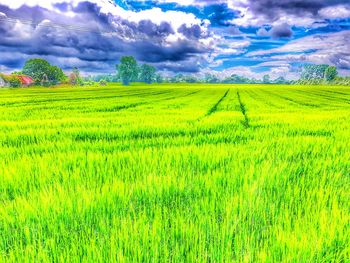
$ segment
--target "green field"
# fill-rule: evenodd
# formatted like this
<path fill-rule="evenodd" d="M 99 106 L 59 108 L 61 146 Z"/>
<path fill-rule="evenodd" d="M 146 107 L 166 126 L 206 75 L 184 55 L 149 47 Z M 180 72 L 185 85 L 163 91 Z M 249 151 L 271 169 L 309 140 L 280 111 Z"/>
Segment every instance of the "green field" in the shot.
<path fill-rule="evenodd" d="M 0 89 L 0 261 L 5 262 L 279 262 L 350 262 L 350 87 L 249 85 L 251 86 L 163 84 L 147 86 L 137 85 L 126 87 L 117 85 L 104 87 Z"/>

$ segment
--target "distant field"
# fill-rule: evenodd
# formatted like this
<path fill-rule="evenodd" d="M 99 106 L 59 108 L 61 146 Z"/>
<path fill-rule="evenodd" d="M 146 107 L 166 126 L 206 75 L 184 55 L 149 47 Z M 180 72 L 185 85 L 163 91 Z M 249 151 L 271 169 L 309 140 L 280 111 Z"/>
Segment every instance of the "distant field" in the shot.
<path fill-rule="evenodd" d="M 346 262 L 350 256 L 350 87 L 305 86 L 259 86 L 165 84 L 148 86 L 136 85 L 125 87 L 118 85 L 103 87 L 0 89 L 0 261 L 7 262 L 256 262 Z"/>

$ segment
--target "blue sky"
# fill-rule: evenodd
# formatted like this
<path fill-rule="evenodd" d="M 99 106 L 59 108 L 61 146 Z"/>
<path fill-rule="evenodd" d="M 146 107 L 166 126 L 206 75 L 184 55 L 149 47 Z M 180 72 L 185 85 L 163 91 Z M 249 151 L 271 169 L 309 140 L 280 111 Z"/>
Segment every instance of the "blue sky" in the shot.
<path fill-rule="evenodd" d="M 73 67 L 78 67 L 86 74 L 113 73 L 121 56 L 133 55 L 142 63 L 152 64 L 165 74 L 170 75 L 178 73 L 202 75 L 208 73 L 224 76 L 234 74 L 261 79 L 264 74 L 270 74 L 272 78 L 283 77 L 290 79 L 298 78 L 301 66 L 306 63 L 325 64 L 336 65 L 341 75 L 350 75 L 350 0 L 183 0 L 145 0 L 141 1 L 129 0 L 51 0 L 47 1 L 33 0 L 0 0 L 0 71 L 6 72 L 21 69 L 26 59 L 37 57 L 44 58 L 68 71 Z"/>

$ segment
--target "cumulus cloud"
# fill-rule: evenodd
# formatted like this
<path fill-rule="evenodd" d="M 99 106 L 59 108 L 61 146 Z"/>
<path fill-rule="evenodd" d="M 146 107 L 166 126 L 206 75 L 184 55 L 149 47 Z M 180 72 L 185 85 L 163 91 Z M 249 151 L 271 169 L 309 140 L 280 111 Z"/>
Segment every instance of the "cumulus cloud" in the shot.
<path fill-rule="evenodd" d="M 247 56 L 254 57 L 258 57 L 273 60 L 281 60 L 291 62 L 289 63 L 297 62 L 334 65 L 340 68 L 349 70 L 350 54 L 349 48 L 350 38 L 350 30 L 325 34 L 318 34 L 301 38 L 290 42 L 281 47 L 267 50 L 262 50 L 251 52 Z"/>
<path fill-rule="evenodd" d="M 283 24 L 273 26 L 270 30 L 268 30 L 263 27 L 258 30 L 257 33 L 258 36 L 277 38 L 288 38 L 292 37 L 293 33 L 292 29 L 291 28 L 287 23 L 283 23 Z"/>
<path fill-rule="evenodd" d="M 286 23 L 290 25 L 301 26 L 310 26 L 316 22 L 325 18 L 339 18 L 350 17 L 349 12 L 349 0 L 337 0 L 333 1 L 327 0 L 261 0 L 258 1 L 254 0 L 228 0 L 229 6 L 231 8 L 239 11 L 240 15 L 232 21 L 235 23 L 244 26 L 261 26 L 267 24 L 273 24 L 271 25 Z M 338 10 L 340 13 L 336 14 Z"/>
<path fill-rule="evenodd" d="M 38 56 L 46 57 L 52 60 L 56 57 L 61 59 L 55 59 L 62 68 L 77 66 L 97 71 L 105 70 L 107 65 L 112 71 L 119 58 L 123 55 L 134 55 L 139 61 L 153 63 L 160 68 L 166 62 L 188 61 L 191 57 L 201 57 L 203 53 L 208 52 L 213 48 L 204 41 L 212 37 L 207 30 L 208 22 L 197 18 L 192 14 L 174 11 L 165 12 L 158 8 L 139 12 L 127 11 L 109 1 L 58 0 L 44 1 L 6 1 L 0 0 L 0 8 L 1 16 L 9 19 L 1 21 L 0 28 L 1 36 L 0 40 L 1 64 L 7 67 L 21 67 L 25 59 Z M 198 70 L 198 65 L 192 63 L 193 69 L 187 68 L 192 72 Z M 21 19 L 14 19 L 10 17 L 21 17 Z M 58 24 L 58 22 L 64 21 L 64 24 Z M 31 20 L 35 16 L 35 23 Z M 9 54 L 12 59 L 7 59 Z"/>
<path fill-rule="evenodd" d="M 0 65 L 7 70 L 20 68 L 26 59 L 34 57 L 43 57 L 66 69 L 76 66 L 87 72 L 112 72 L 122 55 L 134 55 L 139 61 L 150 63 L 162 70 L 196 73 L 202 72 L 207 68 L 219 67 L 223 69 L 232 65 L 248 65 L 250 73 L 257 74 L 255 57 L 267 63 L 258 65 L 274 74 L 284 72 L 293 62 L 327 63 L 336 65 L 345 72 L 349 66 L 348 27 L 345 22 L 329 29 L 331 21 L 345 21 L 350 15 L 350 5 L 347 0 L 206 0 L 149 0 L 145 1 L 127 0 L 117 0 L 118 5 L 112 0 L 50 0 L 46 1 L 36 0 L 0 0 Z M 338 33 L 328 33 L 327 29 Z M 268 66 L 268 62 L 274 63 Z"/>
<path fill-rule="evenodd" d="M 280 77 L 282 77 L 289 80 L 295 80 L 299 78 L 300 77 L 300 73 L 291 68 L 289 65 L 283 65 L 279 66 L 273 67 L 267 69 L 263 71 L 255 71 L 254 68 L 242 67 L 244 66 L 233 67 L 226 69 L 221 72 L 216 74 L 222 78 L 228 77 L 234 74 L 248 78 L 263 79 L 264 75 L 269 75 L 272 80 L 276 79 Z"/>

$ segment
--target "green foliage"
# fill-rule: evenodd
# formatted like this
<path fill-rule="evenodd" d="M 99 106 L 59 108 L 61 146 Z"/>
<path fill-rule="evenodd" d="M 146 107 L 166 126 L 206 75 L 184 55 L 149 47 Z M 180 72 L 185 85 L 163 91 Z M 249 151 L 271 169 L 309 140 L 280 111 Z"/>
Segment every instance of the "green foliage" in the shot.
<path fill-rule="evenodd" d="M 120 62 L 122 62 L 115 68 L 117 68 L 118 76 L 122 81 L 123 85 L 129 85 L 131 81 L 133 81 L 137 79 L 138 75 L 138 68 L 137 63 L 134 57 L 130 56 L 126 56 L 122 57 Z"/>
<path fill-rule="evenodd" d="M 21 85 L 21 81 L 17 76 L 13 75 L 14 76 L 11 76 L 7 79 L 9 80 L 7 80 L 11 87 L 20 87 Z"/>
<path fill-rule="evenodd" d="M 159 83 L 163 83 L 164 81 L 164 79 L 161 74 L 156 74 L 155 79 L 156 82 Z"/>
<path fill-rule="evenodd" d="M 77 85 L 82 86 L 84 85 L 84 82 L 81 76 L 80 77 L 80 72 L 78 68 L 76 67 L 74 68 L 73 68 L 72 72 L 69 76 L 69 83 L 73 85 Z"/>
<path fill-rule="evenodd" d="M 42 59 L 29 59 L 25 64 L 22 71 L 24 74 L 29 76 L 33 79 L 36 84 L 40 84 L 44 81 L 47 81 L 47 77 L 50 72 L 51 65 L 46 60 Z"/>
<path fill-rule="evenodd" d="M 205 83 L 219 83 L 220 81 L 215 75 L 211 74 L 206 74 L 204 80 Z"/>
<path fill-rule="evenodd" d="M 103 75 L 89 76 L 84 78 L 85 81 L 90 81 L 99 82 L 101 80 L 105 80 L 107 82 L 119 82 L 120 80 L 117 74 L 101 74 Z"/>
<path fill-rule="evenodd" d="M 49 70 L 48 75 L 49 82 L 53 85 L 55 85 L 59 83 L 63 82 L 67 80 L 67 76 L 64 73 L 62 69 L 56 66 L 51 66 Z"/>
<path fill-rule="evenodd" d="M 251 80 L 248 78 L 240 76 L 236 74 L 234 74 L 229 77 L 224 79 L 223 82 L 224 83 L 238 84 L 242 84 L 251 83 Z"/>
<path fill-rule="evenodd" d="M 350 209 L 349 197 L 350 115 L 350 87 L 258 85 L 224 85 L 190 84 L 134 85 L 132 89 L 116 84 L 102 88 L 62 87 L 46 91 L 39 88 L 0 91 L 0 262 L 239 262 L 347 262 L 349 258 L 350 231 L 349 227 Z"/>
<path fill-rule="evenodd" d="M 283 77 L 279 77 L 273 81 L 273 83 L 278 84 L 286 84 L 289 82 Z"/>
<path fill-rule="evenodd" d="M 57 84 L 66 80 L 66 77 L 62 70 L 59 67 L 50 65 L 50 63 L 43 59 L 29 59 L 25 64 L 22 71 L 23 73 L 24 74 L 31 77 L 37 85 L 43 85 L 48 86 Z"/>
<path fill-rule="evenodd" d="M 265 84 L 270 84 L 271 83 L 270 76 L 267 74 L 263 76 L 263 80 L 261 81 Z"/>
<path fill-rule="evenodd" d="M 338 77 L 340 76 L 336 77 L 334 81 L 332 82 L 335 84 L 339 85 L 350 86 L 350 77 Z"/>
<path fill-rule="evenodd" d="M 328 66 L 326 70 L 325 71 L 325 77 L 324 75 L 325 80 L 329 82 L 335 80 L 335 78 L 336 78 L 338 74 L 337 69 L 335 66 Z"/>
<path fill-rule="evenodd" d="M 21 87 L 22 84 L 20 79 L 19 79 L 17 75 L 13 74 L 9 75 L 6 75 L 0 74 L 0 77 L 11 87 L 18 88 L 16 87 Z"/>
<path fill-rule="evenodd" d="M 107 81 L 105 80 L 100 80 L 99 83 L 100 86 L 106 86 L 107 85 Z"/>
<path fill-rule="evenodd" d="M 156 77 L 156 71 L 155 67 L 152 66 L 147 64 L 144 64 L 140 66 L 139 73 L 139 80 L 140 80 L 145 83 L 150 84 L 155 81 Z"/>
<path fill-rule="evenodd" d="M 302 71 L 301 78 L 301 80 L 313 81 L 318 79 L 323 80 L 325 76 L 326 69 L 330 66 L 326 65 L 316 65 L 310 64 L 312 65 L 305 65 Z"/>

